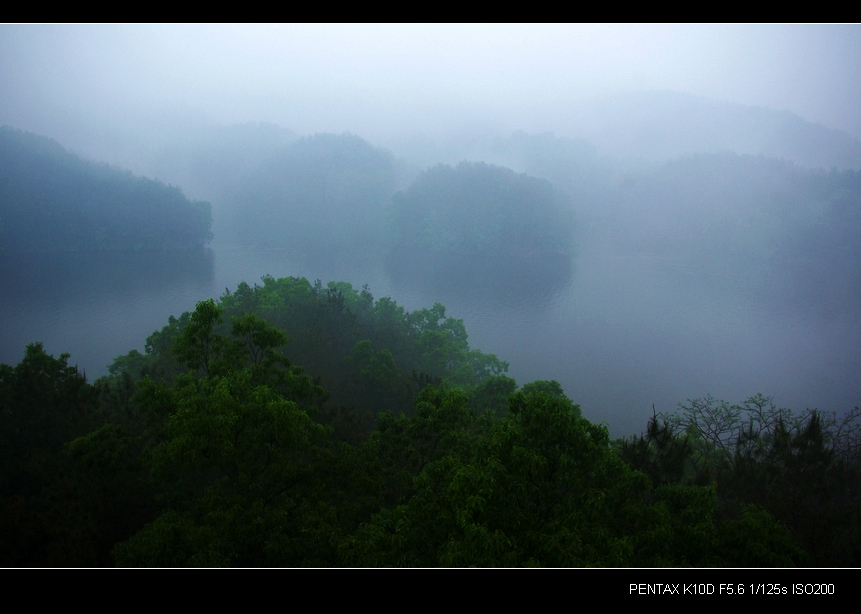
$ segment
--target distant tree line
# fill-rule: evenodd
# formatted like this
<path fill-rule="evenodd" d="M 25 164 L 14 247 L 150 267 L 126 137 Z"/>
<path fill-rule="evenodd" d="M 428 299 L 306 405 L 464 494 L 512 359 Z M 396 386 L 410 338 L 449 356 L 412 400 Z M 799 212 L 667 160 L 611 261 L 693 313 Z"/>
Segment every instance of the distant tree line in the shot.
<path fill-rule="evenodd" d="M 0 131 L 0 253 L 172 249 L 201 246 L 211 239 L 211 208 L 208 202 L 188 200 L 178 188 L 170 186 L 104 165 L 87 161 L 67 151 L 51 139 L 3 127 Z"/>
<path fill-rule="evenodd" d="M 282 249 L 298 260 L 313 263 L 337 261 L 361 262 L 371 266 L 382 264 L 399 284 L 411 283 L 426 287 L 478 288 L 484 294 L 506 293 L 522 295 L 563 285 L 570 275 L 573 243 L 573 202 L 549 182 L 493 165 L 463 162 L 455 167 L 440 165 L 412 174 L 391 154 L 352 134 L 319 134 L 302 138 L 273 151 L 223 189 L 229 206 L 224 208 L 225 238 Z"/>
<path fill-rule="evenodd" d="M 575 215 L 587 221 L 593 235 L 614 241 L 618 248 L 651 253 L 697 271 L 697 279 L 717 284 L 725 278 L 746 291 L 776 293 L 826 303 L 861 305 L 861 172 L 807 169 L 779 159 L 729 153 L 699 153 L 647 165 L 601 158 L 587 142 L 517 132 L 510 138 L 480 143 L 475 153 L 529 171 L 529 175 L 480 161 L 434 166 L 421 171 L 353 134 L 324 134 L 295 138 L 269 125 L 231 131 L 200 145 L 187 163 L 218 201 L 220 239 L 276 248 L 309 265 L 383 266 L 397 285 L 415 284 L 434 290 L 471 291 L 485 297 L 542 295 L 565 285 L 571 278 L 578 239 Z M 177 188 L 77 158 L 52 140 L 2 127 L 0 141 L 0 251 L 138 250 L 199 246 L 211 238 L 211 209 L 206 202 L 188 200 Z"/>

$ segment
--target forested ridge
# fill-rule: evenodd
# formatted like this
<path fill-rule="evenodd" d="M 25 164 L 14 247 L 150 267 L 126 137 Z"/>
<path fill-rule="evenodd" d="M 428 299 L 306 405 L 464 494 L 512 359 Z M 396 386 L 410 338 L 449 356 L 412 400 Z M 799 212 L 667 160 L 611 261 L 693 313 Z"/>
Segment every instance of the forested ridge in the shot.
<path fill-rule="evenodd" d="M 177 188 L 102 164 L 87 161 L 67 151 L 54 140 L 0 126 L 0 253 L 65 252 L 170 249 L 200 247 L 211 239 L 211 206 L 208 202 L 190 200 Z"/>
<path fill-rule="evenodd" d="M 736 406 L 706 397 L 683 404 L 676 413 L 655 414 L 642 436 L 611 442 L 606 427 L 589 422 L 556 381 L 536 381 L 518 387 L 501 359 L 470 347 L 463 321 L 447 317 L 443 305 L 408 312 L 395 302 L 345 284 L 267 277 L 258 285 L 243 284 L 217 300 L 202 301 L 147 339 L 146 350 L 117 357 L 108 376 L 91 383 L 63 355 L 55 359 L 34 343 L 17 366 L 0 365 L 0 433 L 2 450 L 0 564 L 11 566 L 854 566 L 860 559 L 858 410 L 844 417 L 786 411 L 760 395 Z"/>

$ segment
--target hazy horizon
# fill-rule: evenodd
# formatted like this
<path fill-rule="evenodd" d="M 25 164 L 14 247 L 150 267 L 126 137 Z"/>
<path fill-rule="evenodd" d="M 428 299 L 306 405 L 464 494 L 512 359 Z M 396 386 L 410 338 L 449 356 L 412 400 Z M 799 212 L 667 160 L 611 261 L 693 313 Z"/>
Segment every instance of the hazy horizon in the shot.
<path fill-rule="evenodd" d="M 350 132 L 385 147 L 409 139 L 445 140 L 466 134 L 508 134 L 517 130 L 575 138 L 589 132 L 592 110 L 611 98 L 633 92 L 672 92 L 730 103 L 791 112 L 806 120 L 861 139 L 861 116 L 856 109 L 861 96 L 861 66 L 852 59 L 861 57 L 861 26 L 847 25 L 380 25 L 0 25 L 0 123 L 46 135 L 85 154 L 113 156 L 108 162 L 119 163 L 133 155 L 122 148 L 143 148 L 188 126 L 269 121 L 301 134 Z"/>

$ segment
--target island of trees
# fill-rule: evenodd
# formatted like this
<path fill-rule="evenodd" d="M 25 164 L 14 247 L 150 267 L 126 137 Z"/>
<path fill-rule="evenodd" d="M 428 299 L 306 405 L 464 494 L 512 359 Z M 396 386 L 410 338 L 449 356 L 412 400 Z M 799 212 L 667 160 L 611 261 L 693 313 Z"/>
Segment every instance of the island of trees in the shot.
<path fill-rule="evenodd" d="M 507 291 L 526 294 L 555 288 L 567 282 L 570 275 L 573 244 L 573 207 L 569 200 L 547 181 L 488 164 L 463 162 L 455 167 L 440 165 L 423 172 L 406 190 L 395 194 L 391 208 L 391 246 L 387 259 L 388 270 L 396 280 L 412 280 L 433 288 L 455 285 L 460 290 L 473 290 L 493 294 Z"/>

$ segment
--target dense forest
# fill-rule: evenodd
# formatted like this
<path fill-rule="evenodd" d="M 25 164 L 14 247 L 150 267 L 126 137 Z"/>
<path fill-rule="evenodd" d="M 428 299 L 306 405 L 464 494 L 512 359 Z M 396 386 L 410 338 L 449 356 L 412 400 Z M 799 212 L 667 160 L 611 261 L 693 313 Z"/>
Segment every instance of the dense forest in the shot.
<path fill-rule="evenodd" d="M 87 161 L 67 151 L 54 140 L 0 126 L 0 253 L 67 252 L 169 249 L 199 247 L 211 239 L 211 208 L 208 202 L 188 200 L 179 189 L 101 164 Z"/>
<path fill-rule="evenodd" d="M 313 284 L 302 278 L 266 278 L 261 285 L 244 285 L 175 318 L 147 340 L 145 353 L 134 351 L 116 359 L 108 376 L 91 384 L 63 355 L 55 358 L 33 343 L 18 366 L 0 365 L 2 566 L 855 566 L 861 561 L 858 409 L 842 418 L 813 411 L 795 415 L 759 395 L 738 406 L 708 398 L 690 401 L 675 414 L 654 416 L 643 435 L 611 442 L 606 427 L 587 421 L 555 380 L 521 385 L 505 375 L 508 364 L 469 346 L 463 321 L 447 317 L 442 304 L 409 313 L 393 301 L 343 283 Z"/>

